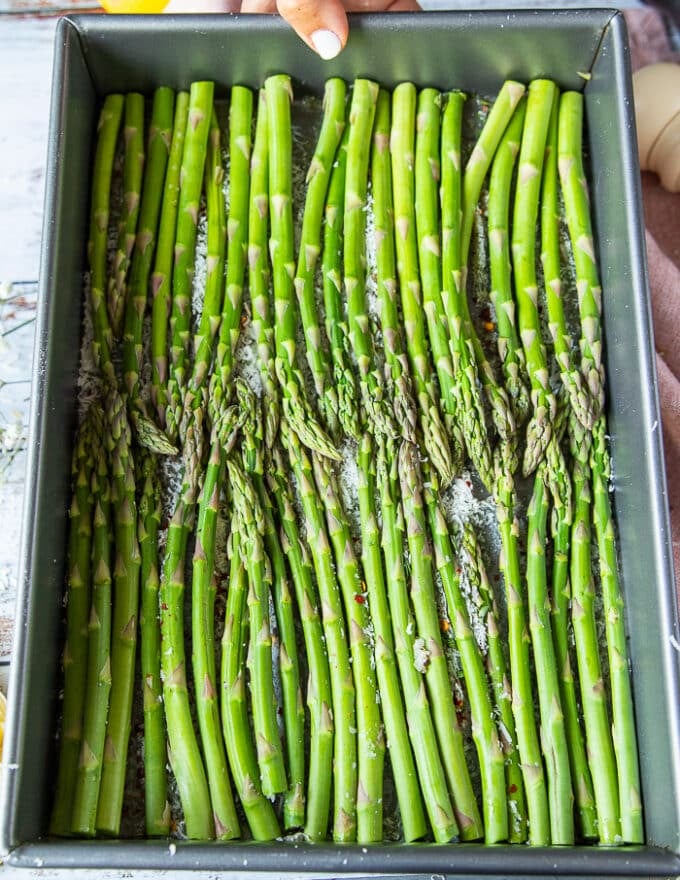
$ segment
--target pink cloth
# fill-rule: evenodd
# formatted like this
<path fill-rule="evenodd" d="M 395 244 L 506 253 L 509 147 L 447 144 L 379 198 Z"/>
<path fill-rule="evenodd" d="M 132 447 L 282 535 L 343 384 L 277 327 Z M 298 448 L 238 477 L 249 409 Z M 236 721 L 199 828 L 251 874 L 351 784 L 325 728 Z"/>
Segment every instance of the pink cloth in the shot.
<path fill-rule="evenodd" d="M 680 596 L 680 193 L 671 194 L 662 188 L 656 175 L 646 172 L 642 176 L 642 183 L 650 282 L 656 353 L 672 531 L 673 555 L 676 574 L 676 585 Z M 633 69 L 659 61 L 680 60 L 672 55 L 662 15 L 651 9 L 626 11 Z"/>

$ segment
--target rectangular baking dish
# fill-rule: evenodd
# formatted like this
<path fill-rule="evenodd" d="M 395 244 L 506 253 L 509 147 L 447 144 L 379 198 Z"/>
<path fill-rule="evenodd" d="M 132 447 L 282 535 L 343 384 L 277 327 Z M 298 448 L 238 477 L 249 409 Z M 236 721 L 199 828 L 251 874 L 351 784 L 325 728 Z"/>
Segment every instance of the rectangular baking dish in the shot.
<path fill-rule="evenodd" d="M 17 867 L 108 869 L 194 870 L 298 877 L 380 874 L 641 876 L 668 876 L 680 873 L 680 735 L 678 631 L 650 316 L 627 44 L 623 16 L 608 10 L 437 13 L 354 17 L 348 48 L 334 62 L 320 62 L 279 19 L 264 16 L 67 17 L 58 26 L 50 130 L 46 205 L 32 404 L 32 420 L 11 697 L 0 805 L 0 850 L 9 851 L 8 864 Z M 404 845 L 373 846 L 209 844 L 132 841 L 58 841 L 45 839 L 54 776 L 55 742 L 71 445 L 74 423 L 92 140 L 99 98 L 109 92 L 136 89 L 150 93 L 159 83 L 184 88 L 195 79 L 215 79 L 219 93 L 237 81 L 257 88 L 268 74 L 283 71 L 292 74 L 298 91 L 320 93 L 328 75 L 371 77 L 390 87 L 402 81 L 494 94 L 504 80 L 551 76 L 562 87 L 585 91 L 593 205 L 603 280 L 610 426 L 623 585 L 626 596 L 648 847 L 613 849 Z"/>

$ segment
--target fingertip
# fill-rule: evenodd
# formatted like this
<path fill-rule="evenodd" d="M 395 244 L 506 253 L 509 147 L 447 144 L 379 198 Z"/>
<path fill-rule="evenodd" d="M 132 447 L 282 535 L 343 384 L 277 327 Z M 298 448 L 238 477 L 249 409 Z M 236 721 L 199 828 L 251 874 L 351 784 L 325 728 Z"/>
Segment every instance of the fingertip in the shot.
<path fill-rule="evenodd" d="M 311 34 L 309 38 L 314 49 L 323 60 L 331 60 L 339 54 L 343 47 L 339 37 L 333 31 L 325 29 L 318 29 Z"/>

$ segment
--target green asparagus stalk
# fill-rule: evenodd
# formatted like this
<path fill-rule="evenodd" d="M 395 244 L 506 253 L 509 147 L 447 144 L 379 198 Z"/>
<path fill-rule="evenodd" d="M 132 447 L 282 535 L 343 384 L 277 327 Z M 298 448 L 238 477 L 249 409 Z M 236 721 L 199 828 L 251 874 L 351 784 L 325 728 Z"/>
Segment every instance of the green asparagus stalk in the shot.
<path fill-rule="evenodd" d="M 273 271 L 273 282 L 276 319 L 274 329 L 277 377 L 281 388 L 283 413 L 303 443 L 321 454 L 338 460 L 339 456 L 331 441 L 311 413 L 304 389 L 304 384 L 296 364 L 296 315 L 293 276 L 295 272 L 292 179 L 292 135 L 290 118 L 292 95 L 291 79 L 286 75 L 273 75 L 265 81 L 268 122 L 270 234 L 270 249 Z"/>
<path fill-rule="evenodd" d="M 552 423 L 556 415 L 556 400 L 551 388 L 545 349 L 541 337 L 538 307 L 538 287 L 535 262 L 535 243 L 541 181 L 547 136 L 552 106 L 556 91 L 556 85 L 548 80 L 534 80 L 529 87 L 523 133 L 518 164 L 518 172 L 513 217 L 512 248 L 516 297 L 518 309 L 518 323 L 531 385 L 532 415 L 527 427 L 523 468 L 524 476 L 531 474 L 543 459 L 552 434 Z"/>
<path fill-rule="evenodd" d="M 323 344 L 317 311 L 314 284 L 317 264 L 321 248 L 321 229 L 326 197 L 332 168 L 345 125 L 345 84 L 340 78 L 330 78 L 325 85 L 322 122 L 319 137 L 307 176 L 307 191 L 300 238 L 297 270 L 294 282 L 305 337 L 307 357 L 318 399 L 319 411 L 324 422 L 332 434 L 337 434 L 337 396 L 334 385 L 330 380 L 331 369 L 328 353 Z"/>
<path fill-rule="evenodd" d="M 88 411 L 80 427 L 76 438 L 72 462 L 72 497 L 70 509 L 70 521 L 66 617 L 66 638 L 63 651 L 64 691 L 58 771 L 55 798 L 50 824 L 50 832 L 58 836 L 70 833 L 71 816 L 81 743 L 83 733 L 84 701 L 88 664 L 88 619 L 91 601 L 91 566 L 93 527 L 93 476 L 94 464 L 99 455 L 104 414 L 96 403 Z"/>
<path fill-rule="evenodd" d="M 472 734 L 477 751 L 481 776 L 485 842 L 489 844 L 507 840 L 509 836 L 504 759 L 497 730 L 482 657 L 470 625 L 469 612 L 461 591 L 459 577 L 456 572 L 454 552 L 447 523 L 437 500 L 439 486 L 435 475 L 431 471 L 428 475 L 428 485 L 423 494 L 429 520 L 436 566 L 441 578 L 466 685 L 472 720 Z"/>
<path fill-rule="evenodd" d="M 230 399 L 230 384 L 234 363 L 234 354 L 239 336 L 243 297 L 243 286 L 246 267 L 250 185 L 251 135 L 253 107 L 253 95 L 251 90 L 243 86 L 232 86 L 229 119 L 229 210 L 227 224 L 227 276 L 212 379 L 210 383 L 209 410 L 213 419 L 217 409 Z"/>
<path fill-rule="evenodd" d="M 409 735 L 399 682 L 392 631 L 375 497 L 374 445 L 370 433 L 366 433 L 361 441 L 358 455 L 359 497 L 361 528 L 361 559 L 375 641 L 375 666 L 385 730 L 402 823 L 404 839 L 408 842 L 422 838 L 427 831 L 427 827 Z"/>
<path fill-rule="evenodd" d="M 385 750 L 384 732 L 379 705 L 376 700 L 377 686 L 371 637 L 369 632 L 370 620 L 366 603 L 366 583 L 354 551 L 348 522 L 340 503 L 333 475 L 324 459 L 317 457 L 313 461 L 315 481 L 325 509 L 329 535 L 334 553 L 337 577 L 342 593 L 345 614 L 349 630 L 349 641 L 356 698 L 358 783 L 356 793 L 357 829 L 357 843 L 368 843 L 382 840 L 384 754 Z"/>
<path fill-rule="evenodd" d="M 502 86 L 491 108 L 481 132 L 465 166 L 462 197 L 463 217 L 460 237 L 461 259 L 461 266 L 466 267 L 475 213 L 484 181 L 502 137 L 514 113 L 526 90 L 523 84 L 509 79 Z"/>
<path fill-rule="evenodd" d="M 138 226 L 130 271 L 129 290 L 126 302 L 123 341 L 123 375 L 131 419 L 134 413 L 145 415 L 145 408 L 141 396 L 141 375 L 143 366 L 142 333 L 147 301 L 147 290 L 154 256 L 159 216 L 161 208 L 164 181 L 170 147 L 170 140 L 173 121 L 174 93 L 171 88 L 161 87 L 154 93 L 147 149 L 147 156 L 142 187 Z"/>
<path fill-rule="evenodd" d="M 491 290 L 490 297 L 495 311 L 498 337 L 498 348 L 507 389 L 517 424 L 524 424 L 530 408 L 529 394 L 526 385 L 526 361 L 517 330 L 511 275 L 509 215 L 513 171 L 519 150 L 526 105 L 522 99 L 515 110 L 499 144 L 491 167 L 488 202 L 488 229 L 489 263 Z"/>
<path fill-rule="evenodd" d="M 527 803 L 530 844 L 536 846 L 547 845 L 550 841 L 549 811 L 544 772 L 534 711 L 534 704 L 529 655 L 529 636 L 526 619 L 524 590 L 522 584 L 519 543 L 520 530 L 516 515 L 516 497 L 513 476 L 506 472 L 499 474 L 496 489 L 497 516 L 501 540 L 501 567 L 504 578 L 508 624 L 508 642 L 512 691 L 512 706 Z"/>
<path fill-rule="evenodd" d="M 265 841 L 276 839 L 281 832 L 273 807 L 261 790 L 257 757 L 249 725 L 246 701 L 245 666 L 242 661 L 247 625 L 246 605 L 247 591 L 245 567 L 241 550 L 241 537 L 239 531 L 232 531 L 227 548 L 230 560 L 230 572 L 225 615 L 225 625 L 222 639 L 221 676 L 222 689 L 221 710 L 222 725 L 227 752 L 236 790 L 238 794 L 254 840 Z"/>
<path fill-rule="evenodd" d="M 87 674 L 83 703 L 84 707 L 82 735 L 71 819 L 71 831 L 78 836 L 93 837 L 96 831 L 96 822 L 111 684 L 111 515 L 110 478 L 106 450 L 103 443 L 96 452 L 93 486 L 94 505 L 92 535 L 92 600 L 88 627 Z"/>
<path fill-rule="evenodd" d="M 206 149 L 205 173 L 206 215 L 207 220 L 206 255 L 207 271 L 202 309 L 199 324 L 193 336 L 194 362 L 184 402 L 184 418 L 188 420 L 193 409 L 204 404 L 204 399 L 218 327 L 221 328 L 220 319 L 224 290 L 224 273 L 227 223 L 223 189 L 224 171 L 222 163 L 221 136 L 219 124 L 213 107 Z"/>
<path fill-rule="evenodd" d="M 287 781 L 280 738 L 277 724 L 276 707 L 272 674 L 272 641 L 269 619 L 269 599 L 271 583 L 271 566 L 265 552 L 263 537 L 263 513 L 251 483 L 234 460 L 227 460 L 227 467 L 229 482 L 233 495 L 234 513 L 237 518 L 238 527 L 248 547 L 246 566 L 249 585 L 248 606 L 250 634 L 249 663 L 251 682 L 253 724 L 263 793 L 268 796 L 287 791 Z"/>
<path fill-rule="evenodd" d="M 595 426 L 591 458 L 593 497 L 593 520 L 598 549 L 600 578 L 603 598 L 603 615 L 605 620 L 610 677 L 613 743 L 616 756 L 621 822 L 621 834 L 625 843 L 642 843 L 644 838 L 640 792 L 640 779 L 633 707 L 625 628 L 624 603 L 619 581 L 614 526 L 609 494 L 610 462 L 606 445 L 604 416 L 600 416 Z"/>
<path fill-rule="evenodd" d="M 211 798 L 216 839 L 226 840 L 239 837 L 239 826 L 229 782 L 227 760 L 221 732 L 217 694 L 214 644 L 215 594 L 215 548 L 219 503 L 219 486 L 223 477 L 221 446 L 219 438 L 214 434 L 198 507 L 196 542 L 193 559 L 192 596 L 192 627 L 193 669 L 196 698 L 196 708 Z"/>
<path fill-rule="evenodd" d="M 393 92 L 393 111 L 390 138 L 391 165 L 393 188 L 395 238 L 400 296 L 408 354 L 420 415 L 419 421 L 425 447 L 446 484 L 450 481 L 462 458 L 462 444 L 455 414 L 454 377 L 446 330 L 441 320 L 442 311 L 437 309 L 437 300 L 441 299 L 439 290 L 427 285 L 424 292 L 435 300 L 424 300 L 420 280 L 416 219 L 415 164 L 416 89 L 412 84 L 402 83 Z M 442 398 L 437 400 L 428 350 L 426 320 L 432 348 L 432 354 Z M 439 412 L 441 406 L 446 432 L 441 432 Z M 448 441 L 456 448 L 454 454 Z"/>
<path fill-rule="evenodd" d="M 121 395 L 112 391 L 108 406 L 112 483 L 112 503 L 114 523 L 115 559 L 113 574 L 113 613 L 111 637 L 111 675 L 112 679 L 99 804 L 97 814 L 97 830 L 118 837 L 122 810 L 133 697 L 138 623 L 141 560 L 137 535 L 138 523 L 134 464 L 131 447 L 132 438 L 125 403 Z"/>
<path fill-rule="evenodd" d="M 161 514 L 161 495 L 157 459 L 147 452 L 140 456 L 138 483 L 142 486 L 138 509 L 138 536 L 141 560 L 140 578 L 142 586 L 140 624 L 140 646 L 144 720 L 144 771 L 146 834 L 150 837 L 168 836 L 170 828 L 170 807 L 168 801 L 166 766 L 167 758 L 166 734 L 162 692 L 160 647 L 159 600 L 160 575 L 158 549 Z"/>
<path fill-rule="evenodd" d="M 264 438 L 266 450 L 273 449 L 280 418 L 280 400 L 275 371 L 274 358 L 273 308 L 269 294 L 268 231 L 269 206 L 268 187 L 268 158 L 267 109 L 264 91 L 260 90 L 258 108 L 250 171 L 250 199 L 248 219 L 248 284 L 250 297 L 251 321 L 256 344 L 262 385 L 262 404 L 264 411 Z"/>
<path fill-rule="evenodd" d="M 491 416 L 504 448 L 505 466 L 514 470 L 516 436 L 516 426 L 513 411 L 504 388 L 499 384 L 471 319 L 468 301 L 465 293 L 470 242 L 474 219 L 483 183 L 506 127 L 526 89 L 522 84 L 507 80 L 503 85 L 490 111 L 482 130 L 466 164 L 462 187 L 462 213 L 460 243 L 460 259 L 462 302 L 462 312 L 465 324 L 465 336 L 473 351 L 479 377 L 490 405 Z"/>
<path fill-rule="evenodd" d="M 573 796 L 566 732 L 561 704 L 557 666 L 550 625 L 546 559 L 547 529 L 549 503 L 545 482 L 545 464 L 537 470 L 531 501 L 528 510 L 527 588 L 530 629 L 533 647 L 541 723 L 541 741 L 546 765 L 552 844 L 567 845 L 574 843 Z"/>
<path fill-rule="evenodd" d="M 122 211 L 119 225 L 118 242 L 114 258 L 113 273 L 109 280 L 108 293 L 108 312 L 113 333 L 116 338 L 120 338 L 126 305 L 128 273 L 135 243 L 140 204 L 143 170 L 145 158 L 144 145 L 144 96 L 138 93 L 128 93 L 125 97 L 124 126 L 123 130 L 124 150 Z"/>
<path fill-rule="evenodd" d="M 263 422 L 260 409 L 252 393 L 242 380 L 238 380 L 237 394 L 241 408 L 248 413 L 242 429 L 242 456 L 244 469 L 251 479 L 260 507 L 260 522 L 262 527 L 265 549 L 271 565 L 272 591 L 277 622 L 279 642 L 279 665 L 281 684 L 288 785 L 284 801 L 284 827 L 289 830 L 302 827 L 305 820 L 305 779 L 304 730 L 305 720 L 301 688 L 293 603 L 289 576 L 275 523 L 273 505 L 264 480 L 263 439 Z"/>
<path fill-rule="evenodd" d="M 347 144 L 347 156 L 344 211 L 344 281 L 350 344 L 358 367 L 361 402 L 365 419 L 372 430 L 393 435 L 395 430 L 389 409 L 385 402 L 382 374 L 376 369 L 366 297 L 366 216 L 368 173 L 371 138 L 379 85 L 369 80 L 357 79 L 354 83 L 349 115 L 349 136 Z"/>
<path fill-rule="evenodd" d="M 279 449 L 275 447 L 272 451 L 272 464 L 269 475 L 269 486 L 277 507 L 281 529 L 281 547 L 288 560 L 301 621 L 309 670 L 307 700 L 310 716 L 310 736 L 308 785 L 306 795 L 305 835 L 312 841 L 326 839 L 329 821 L 333 756 L 333 726 L 331 681 L 324 633 L 318 610 L 319 601 L 314 583 L 308 549 L 299 531 L 282 456 Z"/>
<path fill-rule="evenodd" d="M 386 581 L 394 639 L 395 653 L 403 692 L 407 723 L 425 806 L 435 841 L 439 843 L 446 843 L 458 837 L 458 829 L 439 750 L 424 678 L 414 665 L 415 622 L 412 614 L 404 564 L 403 515 L 399 499 L 396 449 L 385 450 L 386 443 L 380 445 L 378 459 L 378 479 L 382 516 L 382 531 L 381 540 L 385 561 Z"/>
<path fill-rule="evenodd" d="M 427 316 L 430 340 L 440 382 L 448 431 L 453 443 L 452 463 L 453 471 L 448 475 L 440 472 L 445 486 L 464 464 L 464 438 L 456 416 L 457 412 L 448 335 L 442 293 L 442 245 L 440 233 L 439 189 L 441 175 L 440 144 L 441 126 L 441 96 L 436 89 L 424 89 L 418 94 L 415 145 L 415 214 L 419 261 L 423 296 L 423 308 Z"/>
<path fill-rule="evenodd" d="M 445 655 L 443 649 L 434 590 L 433 562 L 422 492 L 422 478 L 415 449 L 403 443 L 399 453 L 399 472 L 411 568 L 411 598 L 415 614 L 422 657 L 413 661 L 424 667 L 426 684 L 429 692 L 437 738 L 462 840 L 474 840 L 483 836 L 483 825 L 470 779 L 464 752 L 462 732 L 456 715 Z"/>
<path fill-rule="evenodd" d="M 337 842 L 350 842 L 357 839 L 357 730 L 355 698 L 355 685 L 353 679 L 340 592 L 325 520 L 324 508 L 316 488 L 311 464 L 296 435 L 282 422 L 283 437 L 303 508 L 305 533 L 314 565 L 321 604 L 323 626 L 329 662 L 332 698 L 332 715 L 335 734 L 333 768 L 333 839 Z"/>
<path fill-rule="evenodd" d="M 186 824 L 186 832 L 189 839 L 212 839 L 215 833 L 209 789 L 202 757 L 193 725 L 187 687 L 186 660 L 184 646 L 184 613 L 185 569 L 188 538 L 194 523 L 200 464 L 194 432 L 202 428 L 198 420 L 189 425 L 184 449 L 185 469 L 182 487 L 169 527 L 159 595 L 161 628 L 161 670 L 170 762 L 177 784 Z"/>
<path fill-rule="evenodd" d="M 571 616 L 575 642 L 587 749 L 597 811 L 599 841 L 605 845 L 616 845 L 622 841 L 621 831 L 617 769 L 608 713 L 606 694 L 600 663 L 598 637 L 593 605 L 594 597 L 591 551 L 591 528 L 592 500 L 590 484 L 591 470 L 588 461 L 589 456 L 590 436 L 574 416 L 570 424 L 570 442 L 573 460 L 574 520 L 572 525 L 570 571 L 572 594 Z"/>
<path fill-rule="evenodd" d="M 168 403 L 166 413 L 167 433 L 172 442 L 179 434 L 184 408 L 184 401 L 190 374 L 191 306 L 198 216 L 203 183 L 208 138 L 211 122 L 214 86 L 212 82 L 196 82 L 191 85 L 187 123 L 180 175 L 180 184 L 175 241 L 175 254 L 172 278 L 172 304 L 170 320 L 171 337 L 170 354 L 170 369 L 168 379 Z"/>
<path fill-rule="evenodd" d="M 461 131 L 464 96 L 458 92 L 452 92 L 447 95 L 442 121 L 441 146 L 442 299 L 443 312 L 448 322 L 450 345 L 453 362 L 452 373 L 454 377 L 453 393 L 468 453 L 486 487 L 492 487 L 495 480 L 491 452 L 478 380 L 476 360 L 466 321 L 467 307 L 461 246 L 462 189 L 461 172 Z"/>
<path fill-rule="evenodd" d="M 346 126 L 331 174 L 325 212 L 322 259 L 323 293 L 325 317 L 325 327 L 331 353 L 334 382 L 338 401 L 338 419 L 343 432 L 348 436 L 358 440 L 360 435 L 358 405 L 359 397 L 353 370 L 349 360 L 349 332 L 345 316 L 342 293 L 344 208 L 348 131 Z"/>
<path fill-rule="evenodd" d="M 150 346 L 152 374 L 151 397 L 161 425 L 165 427 L 166 421 L 168 360 L 167 353 L 167 336 L 179 194 L 180 171 L 186 133 L 189 103 L 189 93 L 178 91 L 175 102 L 173 128 L 165 177 L 153 272 L 151 278 L 151 292 L 152 296 Z"/>
<path fill-rule="evenodd" d="M 552 594 L 552 630 L 555 653 L 555 660 L 559 677 L 561 700 L 565 721 L 578 828 L 583 839 L 597 839 L 597 819 L 592 781 L 589 768 L 570 654 L 569 642 L 570 634 L 569 627 L 571 592 L 569 576 L 570 536 L 574 511 L 565 505 L 554 505 L 551 518 L 551 528 L 553 547 L 553 556 L 551 590 Z M 567 472 L 564 479 L 571 480 Z"/>
<path fill-rule="evenodd" d="M 462 525 L 461 551 L 460 555 L 462 566 L 470 588 L 471 597 L 485 623 L 487 644 L 486 666 L 494 697 L 495 713 L 499 722 L 500 738 L 504 756 L 508 815 L 508 839 L 510 843 L 524 843 L 527 838 L 527 810 L 522 771 L 520 765 L 515 724 L 512 708 L 512 695 L 504 648 L 505 640 L 500 630 L 500 616 L 494 594 L 490 584 L 475 531 L 469 521 Z"/>
<path fill-rule="evenodd" d="M 390 129 L 390 97 L 386 91 L 380 90 L 376 105 L 371 158 L 371 181 L 373 204 L 377 294 L 380 305 L 380 328 L 382 332 L 388 390 L 395 408 L 395 417 L 402 435 L 411 442 L 415 442 L 417 426 L 409 366 L 402 337 L 401 319 L 398 303 L 391 165 L 389 149 Z M 445 431 L 435 406 L 432 415 L 433 424 L 438 425 L 439 434 L 432 434 L 440 443 L 433 443 L 426 430 L 428 423 L 423 425 L 424 443 L 428 452 L 442 469 L 446 469 L 449 455 Z"/>
<path fill-rule="evenodd" d="M 581 422 L 588 427 L 593 427 L 593 405 L 588 387 L 581 373 L 572 363 L 573 342 L 567 326 L 563 308 L 560 273 L 561 265 L 559 230 L 560 217 L 558 193 L 558 127 L 559 93 L 555 91 L 547 137 L 541 196 L 541 259 L 543 270 L 545 294 L 550 334 L 553 342 L 555 358 L 558 364 L 563 385 L 568 394 L 571 407 Z"/>
<path fill-rule="evenodd" d="M 101 370 L 106 384 L 116 388 L 117 380 L 112 357 L 113 337 L 107 309 L 107 243 L 109 220 L 111 179 L 117 141 L 123 114 L 124 96 L 114 94 L 106 97 L 99 118 L 97 141 L 92 178 L 93 179 L 88 253 L 90 269 L 90 301 L 93 325 L 93 355 L 95 363 Z"/>
<path fill-rule="evenodd" d="M 587 185 L 582 156 L 583 106 L 583 95 L 575 92 L 564 92 L 560 100 L 558 127 L 558 166 L 565 211 L 571 241 L 576 273 L 576 281 L 581 322 L 581 371 L 591 398 L 591 410 L 579 412 L 585 419 L 584 427 L 591 429 L 602 411 L 604 404 L 604 369 L 602 361 L 601 314 L 601 286 L 597 268 Z"/>

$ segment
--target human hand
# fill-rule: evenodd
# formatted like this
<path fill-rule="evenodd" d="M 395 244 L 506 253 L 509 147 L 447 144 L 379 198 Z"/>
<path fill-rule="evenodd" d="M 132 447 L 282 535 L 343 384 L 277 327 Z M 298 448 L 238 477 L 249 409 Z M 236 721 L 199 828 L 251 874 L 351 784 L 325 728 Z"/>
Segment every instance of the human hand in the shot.
<path fill-rule="evenodd" d="M 346 44 L 348 36 L 347 12 L 397 12 L 418 11 L 422 8 L 416 0 L 241 0 L 151 0 L 99 0 L 106 11 L 120 13 L 236 13 L 279 13 L 294 29 L 306 44 L 324 60 L 329 60 L 337 56 Z"/>
<path fill-rule="evenodd" d="M 327 60 L 336 57 L 345 45 L 348 37 L 347 12 L 383 12 L 416 11 L 421 8 L 416 0 L 285 0 L 242 0 L 241 13 L 279 13 L 294 29 L 308 46 L 314 50 L 322 59 Z"/>

